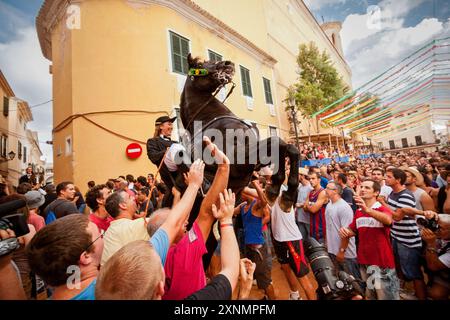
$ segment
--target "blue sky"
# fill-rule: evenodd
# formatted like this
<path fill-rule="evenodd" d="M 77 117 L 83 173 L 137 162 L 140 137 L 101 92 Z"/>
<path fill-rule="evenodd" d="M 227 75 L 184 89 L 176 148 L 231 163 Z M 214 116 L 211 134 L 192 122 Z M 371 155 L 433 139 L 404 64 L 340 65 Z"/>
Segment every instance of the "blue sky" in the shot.
<path fill-rule="evenodd" d="M 450 0 L 304 0 L 318 21 L 340 21 L 344 24 L 341 33 L 345 57 L 352 70 L 354 88 L 373 78 L 401 60 L 420 46 L 435 38 L 450 36 Z M 35 19 L 42 4 L 43 0 L 0 0 L 0 67 L 18 97 L 27 101 L 32 106 L 50 100 L 52 96 L 51 77 L 49 73 L 50 62 L 42 56 L 35 28 Z M 28 127 L 39 132 L 39 138 L 41 142 L 52 140 L 52 104 L 50 103 L 32 109 L 34 120 Z M 52 161 L 52 147 L 41 143 L 41 148 L 48 161 Z M 367 21 L 374 12 L 379 12 L 379 22 L 369 26 Z M 246 1 L 244 0 L 210 0 L 214 1 Z M 373 11 L 377 7 L 380 11 Z"/>

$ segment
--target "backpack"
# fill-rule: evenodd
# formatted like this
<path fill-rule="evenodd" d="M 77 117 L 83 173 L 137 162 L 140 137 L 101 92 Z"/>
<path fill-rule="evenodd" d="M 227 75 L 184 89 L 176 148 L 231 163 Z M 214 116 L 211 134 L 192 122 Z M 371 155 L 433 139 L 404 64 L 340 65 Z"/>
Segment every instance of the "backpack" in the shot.
<path fill-rule="evenodd" d="M 62 202 L 60 204 L 56 205 L 53 209 L 48 211 L 45 220 L 46 225 L 47 225 L 56 220 L 56 215 L 54 211 Z"/>

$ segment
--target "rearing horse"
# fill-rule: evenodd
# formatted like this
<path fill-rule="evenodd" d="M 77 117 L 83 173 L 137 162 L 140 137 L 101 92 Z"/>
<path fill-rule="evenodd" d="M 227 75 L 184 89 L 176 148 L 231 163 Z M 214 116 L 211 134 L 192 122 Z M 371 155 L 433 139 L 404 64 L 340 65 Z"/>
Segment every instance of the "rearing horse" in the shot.
<path fill-rule="evenodd" d="M 272 137 L 259 141 L 259 134 L 256 129 L 239 118 L 219 100 L 215 98 L 215 93 L 227 84 L 232 83 L 235 70 L 234 64 L 230 61 L 220 61 L 216 62 L 202 61 L 198 58 L 193 59 L 190 53 L 188 56 L 189 72 L 180 101 L 180 108 L 181 118 L 184 128 L 189 132 L 191 139 L 198 135 L 203 136 L 213 129 L 222 134 L 223 140 L 223 149 L 219 142 L 218 146 L 231 160 L 229 183 L 228 187 L 238 196 L 249 183 L 254 171 L 262 167 L 272 164 L 267 162 L 268 159 L 276 159 L 274 174 L 271 180 L 271 184 L 266 190 L 267 196 L 272 199 L 276 198 L 280 193 L 281 186 L 285 179 L 285 158 L 289 156 L 290 166 L 288 185 L 288 190 L 283 192 L 282 196 L 286 203 L 294 203 L 298 184 L 298 173 L 299 151 L 292 145 L 286 143 L 278 137 Z M 212 181 L 217 168 L 214 164 L 205 166 L 205 177 Z M 245 161 L 236 163 L 239 151 L 245 150 Z M 237 136 L 231 138 L 227 135 L 230 131 L 239 132 Z M 261 156 L 261 148 L 266 151 L 266 157 Z M 200 129 L 195 125 L 195 121 L 201 121 Z M 215 137 L 210 137 L 213 142 Z M 234 151 L 231 153 L 231 145 Z"/>

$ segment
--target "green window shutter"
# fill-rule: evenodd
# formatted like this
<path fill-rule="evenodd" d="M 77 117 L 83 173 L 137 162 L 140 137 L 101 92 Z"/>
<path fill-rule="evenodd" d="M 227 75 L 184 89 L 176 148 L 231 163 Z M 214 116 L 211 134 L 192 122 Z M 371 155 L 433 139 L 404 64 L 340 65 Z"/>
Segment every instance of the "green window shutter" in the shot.
<path fill-rule="evenodd" d="M 270 80 L 263 78 L 263 80 L 265 95 L 266 103 L 269 104 L 273 104 L 273 99 L 271 91 Z"/>
<path fill-rule="evenodd" d="M 252 92 L 250 78 L 249 70 L 242 66 L 240 66 L 242 82 L 243 92 L 244 96 L 253 97 Z"/>
<path fill-rule="evenodd" d="M 6 118 L 9 114 L 9 98 L 5 96 L 3 98 L 3 113 Z"/>
<path fill-rule="evenodd" d="M 187 56 L 189 52 L 189 40 L 174 33 L 170 32 L 171 51 L 172 61 L 172 71 L 178 73 L 186 75 L 188 72 L 188 67 Z"/>
<path fill-rule="evenodd" d="M 219 54 L 218 54 L 211 50 L 208 50 L 209 60 L 209 61 L 213 62 L 222 61 L 223 59 L 223 57 Z"/>

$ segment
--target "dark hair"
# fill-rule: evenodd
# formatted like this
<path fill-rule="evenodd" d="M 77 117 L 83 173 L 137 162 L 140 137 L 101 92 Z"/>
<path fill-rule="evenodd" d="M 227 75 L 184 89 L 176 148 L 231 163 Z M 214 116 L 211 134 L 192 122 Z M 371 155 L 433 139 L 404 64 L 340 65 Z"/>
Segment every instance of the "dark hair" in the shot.
<path fill-rule="evenodd" d="M 21 182 L 17 188 L 16 192 L 20 194 L 25 194 L 29 191 L 31 191 L 33 187 L 32 186 L 31 184 L 27 182 L 23 182 L 22 184 Z"/>
<path fill-rule="evenodd" d="M 114 188 L 114 182 L 112 180 L 108 180 L 105 184 L 108 189 L 113 190 Z"/>
<path fill-rule="evenodd" d="M 93 212 L 97 211 L 99 207 L 97 200 L 103 197 L 102 190 L 108 187 L 104 184 L 100 185 L 98 185 L 93 187 L 86 193 L 85 197 L 85 201 L 86 203 Z"/>
<path fill-rule="evenodd" d="M 45 190 L 47 194 L 50 194 L 55 193 L 56 189 L 54 184 L 49 184 L 45 186 Z"/>
<path fill-rule="evenodd" d="M 126 180 L 131 183 L 134 182 L 134 176 L 130 174 L 129 174 L 127 175 L 126 176 Z"/>
<path fill-rule="evenodd" d="M 125 193 L 125 191 L 121 190 L 115 192 L 107 198 L 105 205 L 105 208 L 107 212 L 112 216 L 110 217 L 116 218 L 120 213 L 120 209 L 119 205 L 125 201 L 121 193 Z"/>
<path fill-rule="evenodd" d="M 168 193 L 168 187 L 163 183 L 158 183 L 156 186 L 157 189 L 160 193 L 165 194 L 167 191 Z"/>
<path fill-rule="evenodd" d="M 73 183 L 69 181 L 66 181 L 59 183 L 56 188 L 56 192 L 58 196 L 59 196 L 61 192 L 65 190 L 69 184 L 73 184 Z"/>
<path fill-rule="evenodd" d="M 342 181 L 342 183 L 346 184 L 347 182 L 347 176 L 343 173 L 339 173 L 337 179 Z"/>
<path fill-rule="evenodd" d="M 93 250 L 93 246 L 88 248 L 92 241 L 92 235 L 87 230 L 89 220 L 86 215 L 76 214 L 70 214 L 55 221 L 38 231 L 26 248 L 27 258 L 32 271 L 38 275 L 48 284 L 52 286 L 58 286 L 66 284 L 68 278 L 71 274 L 67 272 L 67 268 L 72 265 L 79 265 L 80 255 L 85 251 L 89 252 Z"/>
<path fill-rule="evenodd" d="M 121 175 L 117 178 L 121 178 L 125 180 L 126 180 L 125 176 Z"/>
<path fill-rule="evenodd" d="M 406 175 L 404 171 L 400 169 L 396 168 L 391 168 L 393 169 L 387 169 L 386 172 L 391 172 L 393 175 L 395 180 L 400 180 L 400 184 L 403 186 L 406 180 Z"/>
<path fill-rule="evenodd" d="M 373 169 L 372 170 L 372 174 L 374 171 L 378 171 L 381 172 L 382 176 L 383 174 L 384 176 L 385 172 L 382 168 L 377 167 Z"/>
<path fill-rule="evenodd" d="M 372 189 L 373 187 L 374 192 L 376 192 L 380 193 L 381 189 L 381 184 L 378 182 L 374 180 L 369 178 L 370 179 L 365 179 L 364 182 L 367 182 L 368 181 L 373 183 Z"/>
<path fill-rule="evenodd" d="M 138 178 L 136 179 L 138 183 L 139 183 L 143 186 L 147 186 L 147 179 L 143 176 L 138 176 L 140 177 L 136 177 Z"/>
<path fill-rule="evenodd" d="M 89 181 L 87 184 L 89 188 L 93 188 L 95 186 L 95 182 L 93 181 Z"/>

